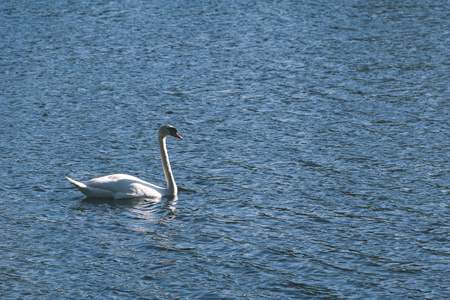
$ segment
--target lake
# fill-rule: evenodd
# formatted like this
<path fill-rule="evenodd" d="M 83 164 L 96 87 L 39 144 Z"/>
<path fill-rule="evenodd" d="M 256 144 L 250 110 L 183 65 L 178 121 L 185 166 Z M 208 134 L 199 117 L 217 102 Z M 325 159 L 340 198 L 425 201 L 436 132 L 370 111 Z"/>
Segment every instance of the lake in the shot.
<path fill-rule="evenodd" d="M 438 299 L 450 298 L 448 271 L 450 266 L 450 163 L 449 22 L 447 1 L 332 1 L 318 0 L 290 1 L 159 1 L 21 1 L 1 2 L 0 85 L 0 295 L 2 299 Z M 87 199 L 66 180 L 65 175 L 80 181 L 115 173 L 129 174 L 159 185 L 165 184 L 157 143 L 157 131 L 164 123 L 176 126 L 183 140 L 167 138 L 168 150 L 179 192 L 176 198 L 115 200 Z"/>

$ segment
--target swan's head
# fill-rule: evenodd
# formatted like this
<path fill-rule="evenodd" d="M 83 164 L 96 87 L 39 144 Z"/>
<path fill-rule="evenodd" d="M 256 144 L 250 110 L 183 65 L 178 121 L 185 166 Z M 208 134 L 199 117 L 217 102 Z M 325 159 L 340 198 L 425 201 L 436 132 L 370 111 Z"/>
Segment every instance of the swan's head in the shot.
<path fill-rule="evenodd" d="M 163 125 L 159 130 L 159 135 L 165 138 L 166 137 L 171 136 L 176 137 L 181 139 L 182 138 L 178 133 L 177 129 L 174 127 L 170 125 Z"/>

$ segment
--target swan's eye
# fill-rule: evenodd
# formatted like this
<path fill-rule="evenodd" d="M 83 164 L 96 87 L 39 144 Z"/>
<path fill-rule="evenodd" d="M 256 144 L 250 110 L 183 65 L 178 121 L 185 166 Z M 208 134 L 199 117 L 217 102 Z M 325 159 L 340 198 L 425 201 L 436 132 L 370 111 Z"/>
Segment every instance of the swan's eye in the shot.
<path fill-rule="evenodd" d="M 177 129 L 173 128 L 168 128 L 170 135 L 178 138 L 182 138 L 181 137 L 177 132 L 178 132 Z"/>

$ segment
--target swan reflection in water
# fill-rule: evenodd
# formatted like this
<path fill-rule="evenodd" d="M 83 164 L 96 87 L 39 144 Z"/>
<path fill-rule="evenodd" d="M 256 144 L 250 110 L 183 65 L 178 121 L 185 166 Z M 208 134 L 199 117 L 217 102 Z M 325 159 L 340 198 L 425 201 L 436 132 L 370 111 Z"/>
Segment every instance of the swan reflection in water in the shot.
<path fill-rule="evenodd" d="M 122 212 L 134 219 L 132 223 L 136 223 L 135 225 L 139 225 L 135 221 L 135 219 L 139 219 L 153 222 L 157 221 L 173 219 L 177 217 L 176 210 L 176 206 L 178 198 L 177 196 L 169 196 L 171 197 L 157 198 L 146 198 L 138 197 L 140 198 L 119 199 L 91 198 L 85 198 L 77 209 L 86 210 L 89 206 L 100 207 L 104 207 L 109 209 L 118 210 L 122 213 Z"/>
<path fill-rule="evenodd" d="M 133 206 L 129 208 L 129 211 L 134 214 L 134 217 L 141 219 L 150 220 L 154 221 L 156 219 L 160 220 L 163 219 L 167 220 L 176 218 L 176 205 L 178 197 L 173 195 L 172 197 L 168 197 L 162 200 L 160 199 L 146 199 L 143 201 L 138 202 Z"/>

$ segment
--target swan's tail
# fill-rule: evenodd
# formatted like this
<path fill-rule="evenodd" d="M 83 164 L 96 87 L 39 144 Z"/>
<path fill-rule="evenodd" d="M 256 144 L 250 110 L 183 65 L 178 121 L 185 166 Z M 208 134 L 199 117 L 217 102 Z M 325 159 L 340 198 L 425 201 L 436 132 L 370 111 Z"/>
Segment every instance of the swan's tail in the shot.
<path fill-rule="evenodd" d="M 66 176 L 66 177 L 70 183 L 71 183 L 75 186 L 80 189 L 85 189 L 88 187 L 85 184 L 72 179 Z"/>

